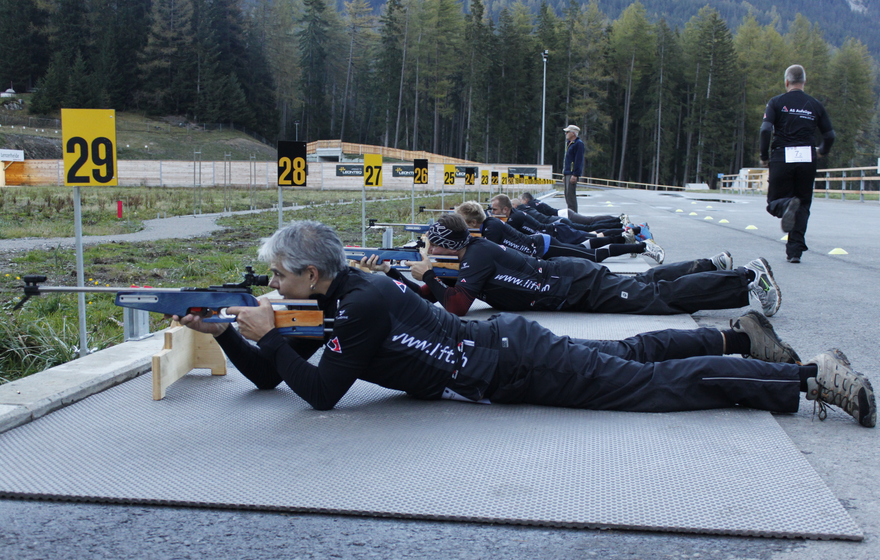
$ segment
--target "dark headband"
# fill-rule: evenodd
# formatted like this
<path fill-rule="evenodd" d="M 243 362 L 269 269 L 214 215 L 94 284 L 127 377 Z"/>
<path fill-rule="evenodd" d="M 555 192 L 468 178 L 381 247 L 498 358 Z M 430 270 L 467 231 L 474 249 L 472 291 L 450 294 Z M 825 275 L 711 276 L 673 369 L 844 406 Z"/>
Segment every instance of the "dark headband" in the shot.
<path fill-rule="evenodd" d="M 428 228 L 427 235 L 429 241 L 432 245 L 456 251 L 465 247 L 470 239 L 469 231 L 466 229 L 462 232 L 455 232 L 440 223 L 434 223 Z"/>

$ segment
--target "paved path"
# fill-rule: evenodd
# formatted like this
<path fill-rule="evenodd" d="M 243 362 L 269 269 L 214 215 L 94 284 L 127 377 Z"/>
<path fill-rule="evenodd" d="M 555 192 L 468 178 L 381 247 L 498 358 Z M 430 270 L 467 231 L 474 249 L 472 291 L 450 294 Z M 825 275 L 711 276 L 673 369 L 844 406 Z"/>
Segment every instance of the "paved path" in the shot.
<path fill-rule="evenodd" d="M 190 215 L 148 220 L 144 220 L 144 229 L 135 233 L 100 236 L 83 236 L 83 245 L 89 245 L 114 242 L 140 242 L 172 238 L 188 238 L 206 235 L 225 228 L 215 223 L 219 218 L 233 215 L 253 213 L 260 211 L 244 211 L 242 212 L 206 214 L 196 216 Z M 0 240 L 0 251 L 16 251 L 38 249 L 52 249 L 58 247 L 72 247 L 76 244 L 73 236 L 63 238 L 21 238 Z M 284 208 L 286 212 L 299 207 Z M 278 211 L 272 209 L 264 211 Z"/>

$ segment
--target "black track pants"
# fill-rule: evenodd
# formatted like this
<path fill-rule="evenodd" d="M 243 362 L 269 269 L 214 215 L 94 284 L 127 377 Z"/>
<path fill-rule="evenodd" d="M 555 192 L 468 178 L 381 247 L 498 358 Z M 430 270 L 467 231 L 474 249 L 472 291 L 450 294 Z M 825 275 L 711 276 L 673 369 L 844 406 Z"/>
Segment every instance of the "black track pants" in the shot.
<path fill-rule="evenodd" d="M 562 309 L 591 312 L 664 315 L 695 312 L 701 310 L 739 308 L 749 304 L 749 281 L 745 269 L 740 268 L 730 271 L 717 271 L 709 259 L 697 260 L 658 266 L 634 277 L 613 274 L 607 268 L 597 266 L 574 281 Z"/>
<path fill-rule="evenodd" d="M 724 408 L 738 405 L 779 412 L 795 412 L 799 403 L 799 367 L 791 364 L 774 364 L 755 360 L 722 356 L 722 335 L 717 329 L 669 330 L 651 332 L 620 341 L 590 341 L 557 336 L 537 323 L 515 315 L 502 314 L 497 320 L 502 341 L 499 365 L 496 375 L 500 376 L 498 387 L 488 398 L 497 403 L 525 403 L 586 409 L 649 412 L 667 412 Z"/>
<path fill-rule="evenodd" d="M 782 217 L 791 199 L 796 197 L 800 199 L 800 207 L 795 215 L 795 226 L 788 235 L 786 251 L 788 257 L 800 257 L 808 248 L 805 242 L 805 235 L 810 214 L 814 182 L 817 166 L 815 162 L 795 163 L 790 163 L 771 161 L 769 165 L 767 208 L 768 213 L 778 218 Z"/>

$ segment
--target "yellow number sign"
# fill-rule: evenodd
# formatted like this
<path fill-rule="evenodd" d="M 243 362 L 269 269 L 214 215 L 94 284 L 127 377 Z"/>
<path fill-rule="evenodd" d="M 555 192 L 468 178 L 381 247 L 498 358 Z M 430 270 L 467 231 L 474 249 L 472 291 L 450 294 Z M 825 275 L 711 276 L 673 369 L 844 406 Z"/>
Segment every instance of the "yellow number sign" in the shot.
<path fill-rule="evenodd" d="M 454 185 L 455 181 L 456 169 L 455 165 L 446 164 L 444 167 L 444 185 Z"/>
<path fill-rule="evenodd" d="M 421 185 L 427 185 L 428 181 L 428 159 L 414 159 L 414 184 Z"/>
<path fill-rule="evenodd" d="M 116 137 L 115 110 L 83 109 L 62 109 L 64 177 L 66 186 L 117 186 Z"/>
<path fill-rule="evenodd" d="M 382 187 L 382 155 L 376 154 L 366 154 L 364 157 L 364 166 L 363 170 L 364 184 L 365 187 Z"/>
<path fill-rule="evenodd" d="M 484 169 L 481 173 L 481 185 L 489 185 L 489 171 Z"/>
<path fill-rule="evenodd" d="M 278 186 L 284 186 L 305 187 L 307 184 L 306 142 L 278 141 Z"/>

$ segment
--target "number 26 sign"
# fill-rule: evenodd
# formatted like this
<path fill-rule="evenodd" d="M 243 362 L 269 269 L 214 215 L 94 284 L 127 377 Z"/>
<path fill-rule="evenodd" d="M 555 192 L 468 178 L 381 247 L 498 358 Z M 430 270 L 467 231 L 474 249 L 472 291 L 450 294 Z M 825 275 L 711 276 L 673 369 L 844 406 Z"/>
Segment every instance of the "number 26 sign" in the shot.
<path fill-rule="evenodd" d="M 64 180 L 65 186 L 117 186 L 116 133 L 115 111 L 99 109 L 62 109 Z"/>

